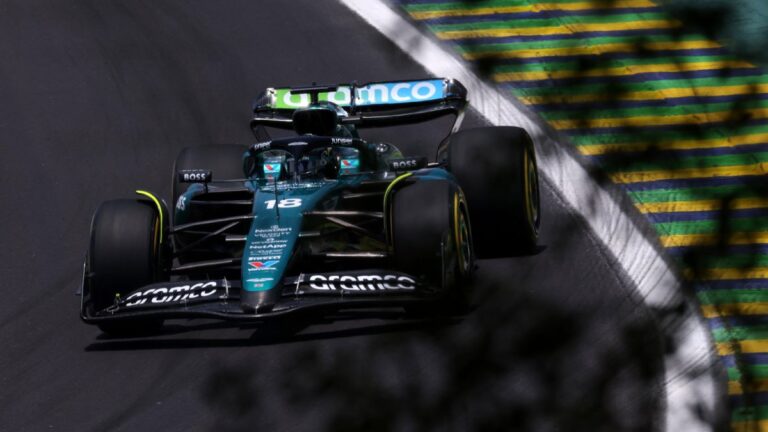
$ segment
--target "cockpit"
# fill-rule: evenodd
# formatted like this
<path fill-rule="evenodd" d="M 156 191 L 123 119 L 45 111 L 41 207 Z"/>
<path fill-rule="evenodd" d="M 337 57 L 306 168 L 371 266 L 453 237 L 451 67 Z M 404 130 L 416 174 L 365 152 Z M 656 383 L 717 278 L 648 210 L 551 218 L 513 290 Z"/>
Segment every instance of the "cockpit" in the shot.
<path fill-rule="evenodd" d="M 335 146 L 324 148 L 317 148 L 302 154 L 296 154 L 289 151 L 278 149 L 272 149 L 256 153 L 253 157 L 252 171 L 249 176 L 253 176 L 270 181 L 279 181 L 291 179 L 295 177 L 305 179 L 314 178 L 335 179 L 341 176 L 360 173 L 362 165 L 361 161 L 360 150 L 351 147 Z"/>
<path fill-rule="evenodd" d="M 348 175 L 353 175 L 365 172 L 385 170 L 388 159 L 403 156 L 394 145 L 381 143 L 375 144 L 361 140 L 354 125 L 344 125 L 342 119 L 348 117 L 348 113 L 342 108 L 332 102 L 315 102 L 306 107 L 295 110 L 292 115 L 291 123 L 295 131 L 299 136 L 280 139 L 254 144 L 249 151 L 249 155 L 246 159 L 245 170 L 247 176 L 270 181 L 278 181 L 304 179 L 335 179 Z"/>

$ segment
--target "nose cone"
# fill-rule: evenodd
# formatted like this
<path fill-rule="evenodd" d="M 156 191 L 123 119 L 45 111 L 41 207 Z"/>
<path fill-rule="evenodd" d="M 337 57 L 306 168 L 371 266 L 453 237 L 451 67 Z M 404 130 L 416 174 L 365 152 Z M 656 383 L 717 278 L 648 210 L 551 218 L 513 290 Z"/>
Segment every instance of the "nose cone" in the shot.
<path fill-rule="evenodd" d="M 249 291 L 243 291 L 241 294 L 241 307 L 244 313 L 249 314 L 257 314 L 271 312 L 280 297 L 280 290 L 274 289 L 267 291 L 259 291 L 255 292 Z"/>

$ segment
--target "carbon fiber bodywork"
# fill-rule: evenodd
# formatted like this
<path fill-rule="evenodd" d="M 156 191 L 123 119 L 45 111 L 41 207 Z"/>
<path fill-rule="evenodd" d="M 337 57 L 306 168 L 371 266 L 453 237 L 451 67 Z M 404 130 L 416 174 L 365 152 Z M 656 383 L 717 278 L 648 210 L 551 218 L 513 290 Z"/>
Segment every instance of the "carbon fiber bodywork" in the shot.
<path fill-rule="evenodd" d="M 333 274 L 302 275 L 284 279 L 278 302 L 271 310 L 252 313 L 243 308 L 241 300 L 243 291 L 240 281 L 212 280 L 165 282 L 142 287 L 126 296 L 107 309 L 90 314 L 85 306 L 88 300 L 89 288 L 84 288 L 82 316 L 86 322 L 98 324 L 102 322 L 123 319 L 148 318 L 211 318 L 243 322 L 260 322 L 273 317 L 304 312 L 328 312 L 344 309 L 354 308 L 403 306 L 430 302 L 440 298 L 440 289 L 415 284 L 415 279 L 403 273 L 383 270 L 373 270 L 369 272 L 337 272 Z"/>
<path fill-rule="evenodd" d="M 157 282 L 116 295 L 112 305 L 97 311 L 91 300 L 95 288 L 87 259 L 83 277 L 81 317 L 86 322 L 96 324 L 108 321 L 147 317 L 168 318 L 204 317 L 240 321 L 258 321 L 299 311 L 404 305 L 439 300 L 453 275 L 444 271 L 440 278 L 404 273 L 393 263 L 391 225 L 388 204 L 394 190 L 417 181 L 448 181 L 457 195 L 462 191 L 452 175 L 438 163 L 427 165 L 423 158 L 401 158 L 396 146 L 359 140 L 353 127 L 353 138 L 305 135 L 256 143 L 242 155 L 243 178 L 221 180 L 205 166 L 177 173 L 189 185 L 173 204 L 173 225 L 168 225 L 164 234 L 166 249 L 160 253 L 163 264 Z M 456 115 L 455 129 L 459 126 L 467 98 L 460 82 L 433 80 L 424 82 L 445 84 L 439 99 L 396 104 L 397 112 L 391 112 L 392 104 L 349 107 L 353 116 L 345 120 L 349 125 L 368 126 L 417 122 L 448 114 Z M 300 164 L 312 162 L 306 155 L 324 152 L 332 156 L 342 148 L 356 151 L 355 170 L 346 172 L 339 166 L 322 165 L 305 172 Z M 290 110 L 273 105 L 258 105 L 252 125 L 265 124 L 273 126 L 276 118 L 290 122 Z M 447 244 L 439 252 L 444 268 L 455 266 L 455 246 Z M 269 155 L 278 151 L 293 163 L 273 171 Z M 168 208 L 146 192 L 168 221 Z M 390 83 L 395 95 L 404 82 Z M 338 165 L 346 160 L 335 156 L 329 159 Z M 374 122 L 362 114 L 377 112 Z M 318 91 L 336 87 L 301 89 L 301 91 Z M 459 214 L 452 208 L 446 208 L 446 214 Z"/>

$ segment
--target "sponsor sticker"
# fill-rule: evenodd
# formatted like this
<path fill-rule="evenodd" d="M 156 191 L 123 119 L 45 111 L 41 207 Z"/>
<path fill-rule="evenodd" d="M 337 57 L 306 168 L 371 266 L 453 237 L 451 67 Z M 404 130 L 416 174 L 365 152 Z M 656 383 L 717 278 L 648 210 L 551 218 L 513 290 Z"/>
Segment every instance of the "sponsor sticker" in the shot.
<path fill-rule="evenodd" d="M 264 192 L 273 192 L 277 190 L 281 192 L 285 191 L 304 190 L 309 190 L 319 188 L 327 185 L 327 182 L 308 182 L 304 183 L 282 182 L 277 182 L 277 184 L 272 183 L 272 184 L 261 187 L 260 190 Z"/>
<path fill-rule="evenodd" d="M 259 289 L 267 287 L 269 282 L 273 282 L 274 278 L 249 278 L 251 279 L 246 279 L 246 281 L 251 283 L 251 287 L 254 288 Z"/>
<path fill-rule="evenodd" d="M 269 149 L 271 146 L 271 141 L 265 141 L 267 142 L 262 142 L 256 143 L 251 146 L 251 150 L 255 152 L 256 152 Z"/>
<path fill-rule="evenodd" d="M 184 211 L 186 207 L 186 196 L 182 195 L 180 195 L 176 205 L 176 209 L 181 210 L 179 211 Z"/>
<path fill-rule="evenodd" d="M 392 274 L 370 275 L 324 275 L 316 274 L 309 276 L 309 287 L 314 290 L 325 291 L 413 291 L 416 287 L 416 281 L 409 276 Z"/>
<path fill-rule="evenodd" d="M 422 168 L 426 166 L 427 162 L 426 158 L 422 157 L 412 157 L 408 158 L 399 158 L 390 160 L 389 167 L 391 171 L 401 171 L 414 170 Z"/>
<path fill-rule="evenodd" d="M 248 263 L 251 268 L 248 269 L 251 271 L 256 271 L 275 270 L 274 267 L 279 261 L 279 256 L 278 259 L 274 260 L 258 261 L 260 260 L 251 261 Z"/>
<path fill-rule="evenodd" d="M 424 80 L 404 82 L 370 84 L 365 87 L 355 87 L 355 106 L 361 106 L 412 103 L 423 102 L 444 99 L 443 80 Z M 292 109 L 306 107 L 310 104 L 310 94 L 292 94 L 289 89 L 275 89 L 276 100 L 273 108 L 282 109 Z M 351 106 L 352 99 L 351 88 L 347 86 L 341 86 L 336 91 L 319 93 L 318 100 L 331 102 L 341 106 Z"/>
<path fill-rule="evenodd" d="M 248 246 L 248 271 L 251 272 L 271 271 L 276 270 L 276 266 L 282 258 L 283 254 L 287 247 L 293 228 L 289 227 L 281 227 L 278 225 L 273 225 L 268 227 L 255 228 L 253 231 L 253 239 Z"/>
<path fill-rule="evenodd" d="M 251 278 L 246 280 L 249 282 L 269 282 L 274 280 L 274 278 Z"/>
<path fill-rule="evenodd" d="M 272 237 L 285 236 L 289 235 L 292 231 L 292 227 L 281 227 L 278 225 L 273 225 L 268 228 L 254 228 L 254 235 L 261 237 Z"/>
<path fill-rule="evenodd" d="M 206 183 L 211 182 L 212 178 L 212 171 L 208 170 L 179 170 L 178 173 L 178 178 L 179 182 L 184 183 Z"/>
<path fill-rule="evenodd" d="M 210 297 L 215 295 L 220 285 L 218 281 L 211 281 L 197 283 L 190 285 L 181 285 L 166 287 L 154 287 L 134 292 L 123 300 L 125 307 L 133 307 L 141 305 L 164 304 L 183 302 Z"/>
<path fill-rule="evenodd" d="M 277 252 L 285 246 L 279 243 L 275 243 L 271 242 L 272 243 L 251 243 L 248 248 L 251 250 L 263 251 L 269 254 L 269 251 L 273 251 L 278 250 Z"/>
<path fill-rule="evenodd" d="M 353 143 L 353 139 L 351 138 L 346 138 L 332 137 L 330 142 L 334 145 L 352 145 Z"/>
<path fill-rule="evenodd" d="M 259 256 L 253 256 L 249 257 L 249 262 L 252 261 L 258 261 L 262 262 L 267 261 L 275 261 L 280 259 L 282 257 L 279 255 L 263 255 Z"/>

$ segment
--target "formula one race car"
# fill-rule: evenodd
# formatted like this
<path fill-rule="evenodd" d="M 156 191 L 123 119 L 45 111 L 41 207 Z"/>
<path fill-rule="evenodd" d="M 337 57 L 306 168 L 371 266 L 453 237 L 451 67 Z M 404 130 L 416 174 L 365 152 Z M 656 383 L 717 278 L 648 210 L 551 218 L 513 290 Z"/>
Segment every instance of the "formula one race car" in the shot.
<path fill-rule="evenodd" d="M 260 322 L 295 312 L 390 307 L 457 313 L 467 310 L 475 258 L 505 257 L 532 251 L 537 241 L 540 213 L 537 169 L 532 140 L 522 128 L 488 127 L 458 131 L 467 103 L 465 88 L 455 80 L 431 79 L 380 83 L 268 89 L 256 102 L 251 127 L 258 137 L 266 127 L 294 130 L 297 136 L 262 141 L 249 146 L 219 145 L 185 148 L 177 158 L 173 173 L 173 216 L 162 199 L 142 190 L 139 199 L 106 201 L 94 212 L 82 286 L 81 318 L 111 334 L 159 328 L 165 319 L 201 317 L 247 322 Z M 456 115 L 452 133 L 438 145 L 436 161 L 430 162 L 424 157 L 404 157 L 394 144 L 361 140 L 358 129 L 423 122 L 446 115 Z"/>

